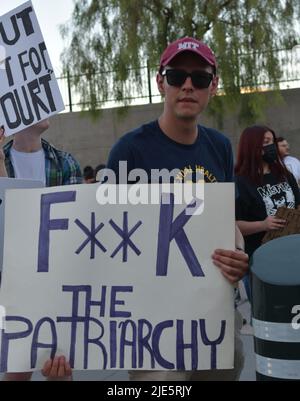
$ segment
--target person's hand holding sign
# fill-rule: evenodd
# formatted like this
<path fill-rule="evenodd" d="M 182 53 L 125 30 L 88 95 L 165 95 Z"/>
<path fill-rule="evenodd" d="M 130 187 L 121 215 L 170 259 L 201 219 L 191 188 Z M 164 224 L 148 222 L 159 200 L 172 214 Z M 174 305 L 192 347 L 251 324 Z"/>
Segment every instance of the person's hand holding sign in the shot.
<path fill-rule="evenodd" d="M 48 381 L 72 381 L 72 370 L 69 364 L 64 356 L 59 356 L 52 359 L 47 360 L 44 364 L 43 368 L 41 371 L 42 375 L 45 376 Z M 20 372 L 18 373 L 6 373 L 4 376 L 3 381 L 27 381 L 31 380 L 32 372 Z"/>
<path fill-rule="evenodd" d="M 236 251 L 216 249 L 212 257 L 213 261 L 216 266 L 220 268 L 222 274 L 230 283 L 235 284 L 244 277 L 247 273 L 249 269 L 249 258 L 247 254 L 243 251 L 244 247 L 244 240 L 242 235 L 240 231 L 236 225 L 235 230 L 235 235 Z"/>
<path fill-rule="evenodd" d="M 213 261 L 216 266 L 220 268 L 221 272 L 226 279 L 233 284 L 237 282 L 243 278 L 248 271 L 249 267 L 248 265 L 249 259 L 248 255 L 244 251 L 240 250 L 236 250 L 236 251 L 217 249 L 212 256 Z"/>
<path fill-rule="evenodd" d="M 42 374 L 48 379 L 46 380 L 62 380 L 71 381 L 72 379 L 72 371 L 70 365 L 66 360 L 67 359 L 63 356 L 58 356 L 60 357 L 55 357 L 54 359 L 50 359 L 46 361 L 42 370 Z"/>

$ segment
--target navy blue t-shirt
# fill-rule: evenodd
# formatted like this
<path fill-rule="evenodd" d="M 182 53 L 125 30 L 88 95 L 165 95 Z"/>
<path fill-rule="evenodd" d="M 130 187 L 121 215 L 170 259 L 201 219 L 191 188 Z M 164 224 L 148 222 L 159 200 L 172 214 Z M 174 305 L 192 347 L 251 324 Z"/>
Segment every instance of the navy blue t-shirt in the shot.
<path fill-rule="evenodd" d="M 233 157 L 231 145 L 229 139 L 216 130 L 198 125 L 198 137 L 194 144 L 190 145 L 180 144 L 174 141 L 164 134 L 159 125 L 157 120 L 144 125 L 126 134 L 115 144 L 110 153 L 107 167 L 116 173 L 118 183 L 119 161 L 127 161 L 127 166 L 128 172 L 138 168 L 145 170 L 149 178 L 148 181 L 150 184 L 151 169 L 166 169 L 170 171 L 179 168 L 180 172 L 174 181 L 179 182 L 183 181 L 183 177 L 194 177 L 195 171 L 202 171 L 206 182 L 212 183 L 217 182 L 233 182 Z"/>

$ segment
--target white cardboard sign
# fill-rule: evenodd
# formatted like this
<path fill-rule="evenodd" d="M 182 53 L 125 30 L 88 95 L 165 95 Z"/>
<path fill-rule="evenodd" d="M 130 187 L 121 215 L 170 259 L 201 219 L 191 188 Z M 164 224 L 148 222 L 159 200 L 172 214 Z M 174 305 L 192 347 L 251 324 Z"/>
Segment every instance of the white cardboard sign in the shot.
<path fill-rule="evenodd" d="M 202 214 L 193 216 L 185 214 L 187 206 L 175 203 L 171 194 L 169 204 L 143 205 L 100 205 L 95 201 L 98 184 L 27 190 L 6 192 L 4 265 L 0 301 L 6 312 L 5 329 L 2 333 L 0 371 L 24 371 L 40 369 L 49 356 L 64 354 L 75 369 L 119 369 L 192 370 L 232 368 L 234 351 L 234 312 L 233 289 L 212 262 L 211 255 L 216 248 L 234 249 L 234 195 L 233 184 L 217 184 L 205 185 L 205 204 Z"/>
<path fill-rule="evenodd" d="M 65 109 L 44 40 L 31 1 L 29 1 L 0 17 L 0 126 L 4 126 L 6 136 L 14 134 Z"/>
<path fill-rule="evenodd" d="M 10 189 L 25 188 L 40 188 L 45 186 L 41 181 L 33 180 L 18 179 L 14 178 L 0 177 L 0 272 L 2 271 L 3 257 L 3 249 L 4 233 L 5 199 L 5 194 L 6 190 Z"/>

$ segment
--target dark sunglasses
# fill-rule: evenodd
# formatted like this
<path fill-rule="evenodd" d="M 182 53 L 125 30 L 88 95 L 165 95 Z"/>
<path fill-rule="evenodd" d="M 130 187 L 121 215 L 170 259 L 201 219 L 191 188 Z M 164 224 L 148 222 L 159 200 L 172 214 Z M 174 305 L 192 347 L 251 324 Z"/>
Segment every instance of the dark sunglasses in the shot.
<path fill-rule="evenodd" d="M 166 77 L 168 84 L 172 86 L 181 87 L 185 82 L 188 77 L 190 77 L 192 81 L 193 86 L 198 89 L 208 88 L 212 80 L 214 75 L 210 73 L 202 71 L 194 71 L 189 73 L 184 70 L 176 69 L 169 69 L 163 71 L 161 75 Z"/>

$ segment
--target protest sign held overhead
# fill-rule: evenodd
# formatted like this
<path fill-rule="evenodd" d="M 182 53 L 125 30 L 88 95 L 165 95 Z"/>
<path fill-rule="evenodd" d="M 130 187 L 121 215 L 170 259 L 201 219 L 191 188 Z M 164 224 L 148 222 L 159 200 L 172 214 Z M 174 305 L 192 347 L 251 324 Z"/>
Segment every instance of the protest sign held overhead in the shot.
<path fill-rule="evenodd" d="M 31 2 L 29 1 L 0 17 L 0 126 L 4 126 L 6 136 L 14 134 L 63 110 L 64 106 L 62 99 L 43 37 Z"/>
<path fill-rule="evenodd" d="M 188 204 L 177 204 L 175 192 L 163 192 L 157 204 L 99 204 L 96 200 L 96 185 L 24 190 L 11 190 L 6 193 L 4 261 L 0 302 L 6 312 L 0 347 L 0 371 L 24 371 L 40 369 L 49 356 L 64 355 L 75 369 L 170 369 L 183 370 L 222 369 L 233 367 L 234 344 L 234 313 L 233 288 L 213 263 L 211 256 L 216 248 L 234 249 L 235 237 L 233 184 L 208 185 L 205 191 L 205 206 L 201 214 L 192 215 L 186 213 L 188 207 L 199 199 L 194 197 Z"/>

